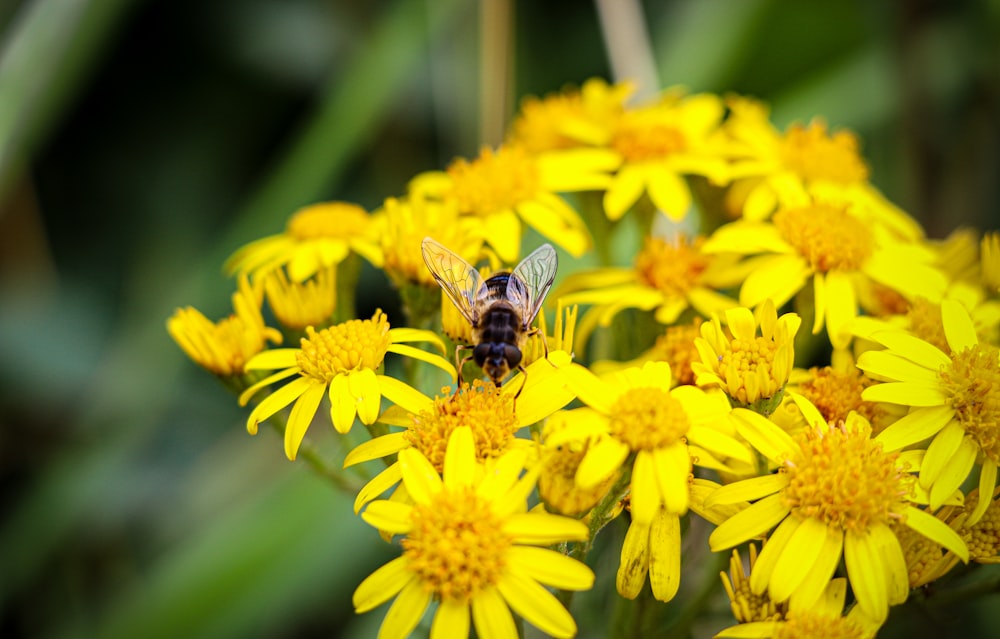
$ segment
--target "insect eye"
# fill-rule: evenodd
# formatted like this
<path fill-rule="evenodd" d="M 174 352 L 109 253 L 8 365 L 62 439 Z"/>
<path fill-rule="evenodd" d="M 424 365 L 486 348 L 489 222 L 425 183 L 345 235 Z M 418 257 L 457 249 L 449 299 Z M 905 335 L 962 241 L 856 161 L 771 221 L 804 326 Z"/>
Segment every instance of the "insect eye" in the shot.
<path fill-rule="evenodd" d="M 486 360 L 490 353 L 490 344 L 484 342 L 477 345 L 473 350 L 473 357 L 478 366 L 482 366 Z"/>
<path fill-rule="evenodd" d="M 517 367 L 520 363 L 522 358 L 522 353 L 517 347 L 510 345 L 506 345 L 504 348 L 504 357 L 510 367 L 513 368 Z"/>

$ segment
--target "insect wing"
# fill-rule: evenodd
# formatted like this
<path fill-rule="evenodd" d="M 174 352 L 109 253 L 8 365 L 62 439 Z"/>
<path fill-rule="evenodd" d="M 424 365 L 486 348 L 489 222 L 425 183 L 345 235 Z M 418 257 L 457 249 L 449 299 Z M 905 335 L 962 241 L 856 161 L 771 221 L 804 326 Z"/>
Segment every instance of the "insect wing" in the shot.
<path fill-rule="evenodd" d="M 507 299 L 522 310 L 523 327 L 529 328 L 540 309 L 543 301 L 553 283 L 558 265 L 557 253 L 550 244 L 543 244 L 525 258 L 516 266 L 508 283 L 507 290 Z"/>
<path fill-rule="evenodd" d="M 477 295 L 484 284 L 483 280 L 478 271 L 461 257 L 430 237 L 426 237 L 422 242 L 422 254 L 426 265 L 443 290 L 465 318 L 473 325 L 477 324 L 479 318 L 475 303 Z"/>

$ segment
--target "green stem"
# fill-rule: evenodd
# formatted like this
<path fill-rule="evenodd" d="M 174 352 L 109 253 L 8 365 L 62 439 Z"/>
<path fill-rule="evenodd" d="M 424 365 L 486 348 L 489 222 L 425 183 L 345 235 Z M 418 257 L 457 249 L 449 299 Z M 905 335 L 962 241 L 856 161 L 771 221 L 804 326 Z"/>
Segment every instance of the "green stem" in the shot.
<path fill-rule="evenodd" d="M 307 442 L 302 442 L 298 450 L 297 457 L 307 463 L 317 475 L 327 480 L 338 489 L 352 496 L 357 495 L 363 486 L 358 482 L 342 473 L 338 468 L 329 466 L 314 447 Z M 283 440 L 286 426 L 286 419 L 283 413 L 279 412 L 266 421 Z"/>

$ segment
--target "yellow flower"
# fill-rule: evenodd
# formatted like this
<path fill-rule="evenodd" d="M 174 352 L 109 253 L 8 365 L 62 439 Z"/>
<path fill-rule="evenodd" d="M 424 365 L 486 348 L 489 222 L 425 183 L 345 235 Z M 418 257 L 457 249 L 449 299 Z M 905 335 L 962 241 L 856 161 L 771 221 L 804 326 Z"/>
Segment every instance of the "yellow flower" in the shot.
<path fill-rule="evenodd" d="M 656 339 L 654 345 L 632 360 L 626 361 L 598 360 L 590 365 L 591 370 L 600 375 L 604 373 L 631 367 L 640 367 L 648 361 L 662 361 L 670 364 L 674 385 L 695 385 L 695 375 L 691 368 L 692 363 L 698 360 L 699 356 L 694 341 L 699 336 L 703 320 L 697 316 L 692 322 L 668 326 Z"/>
<path fill-rule="evenodd" d="M 525 148 L 533 153 L 597 144 L 603 139 L 603 131 L 625 111 L 624 103 L 634 91 L 634 86 L 628 83 L 622 83 L 609 86 L 602 78 L 591 78 L 586 81 L 580 90 L 570 89 L 557 94 L 551 94 L 542 99 L 530 96 L 522 101 L 518 115 L 511 125 L 508 140 Z"/>
<path fill-rule="evenodd" d="M 815 310 L 814 335 L 825 326 L 834 348 L 845 348 L 850 340 L 849 325 L 858 314 L 858 278 L 870 280 L 888 287 L 911 300 L 919 297 L 940 300 L 947 285 L 946 277 L 934 267 L 935 255 L 929 248 L 896 239 L 881 226 L 867 224 L 854 214 L 855 209 L 821 200 L 805 199 L 791 207 L 782 208 L 767 222 L 744 219 L 721 226 L 703 246 L 705 253 L 723 252 L 753 257 L 736 267 L 745 277 L 739 295 L 740 305 L 754 307 L 770 297 L 777 308 L 783 305 L 812 281 Z"/>
<path fill-rule="evenodd" d="M 994 292 L 1000 292 L 1000 232 L 992 232 L 984 234 L 981 243 L 981 277 L 983 284 L 989 288 Z"/>
<path fill-rule="evenodd" d="M 838 577 L 828 583 L 817 601 L 812 604 L 804 604 L 793 596 L 782 619 L 748 621 L 725 629 L 716 634 L 715 638 L 752 639 L 873 639 L 882 624 L 871 619 L 860 606 L 854 606 L 844 615 L 847 581 Z M 734 610 L 737 604 L 733 601 Z"/>
<path fill-rule="evenodd" d="M 540 474 L 538 484 L 539 497 L 549 510 L 571 516 L 580 516 L 586 514 L 606 495 L 618 478 L 619 473 L 613 473 L 603 480 L 587 488 L 582 488 L 576 484 L 576 475 L 580 465 L 593 443 L 593 440 L 556 442 L 556 434 L 567 428 L 572 420 L 572 412 L 562 411 L 556 413 L 546 420 L 542 433 L 542 441 L 540 455 Z"/>
<path fill-rule="evenodd" d="M 748 572 L 741 559 L 738 548 L 733 550 L 728 573 L 721 571 L 720 576 L 728 597 L 733 615 L 741 625 L 755 622 L 772 622 L 784 620 L 788 607 L 787 602 L 775 602 L 765 593 L 755 594 L 750 587 L 749 577 L 757 561 L 758 553 L 756 544 L 750 543 L 748 547 Z"/>
<path fill-rule="evenodd" d="M 500 388 L 477 379 L 471 386 L 463 385 L 457 393 L 432 400 L 425 398 L 403 407 L 413 414 L 398 416 L 393 422 L 406 426 L 406 430 L 377 437 L 355 447 L 344 460 L 345 467 L 385 457 L 414 447 L 440 471 L 444 462 L 445 447 L 452 433 L 458 428 L 466 426 L 471 428 L 476 449 L 476 459 L 482 462 L 496 459 L 512 448 L 523 448 L 531 444 L 529 440 L 515 438 L 516 431 L 542 420 L 574 399 L 574 395 L 565 389 L 559 369 L 571 363 L 567 352 L 551 352 L 549 361 L 538 361 L 527 367 L 527 377 L 519 373 Z M 360 491 L 354 503 L 356 513 L 366 504 L 397 484 L 402 476 L 398 460 L 383 470 Z"/>
<path fill-rule="evenodd" d="M 725 315 L 730 337 L 721 325 L 718 315 L 714 315 L 712 322 L 703 324 L 700 337 L 694 340 L 702 361 L 691 363 L 699 386 L 716 385 L 726 393 L 734 404 L 745 407 L 756 406 L 768 414 L 780 401 L 782 391 L 789 378 L 794 362 L 794 338 L 801 320 L 795 313 L 787 313 L 778 318 L 773 304 L 768 300 L 753 314 L 748 308 L 736 308 L 726 311 Z"/>
<path fill-rule="evenodd" d="M 931 438 L 919 475 L 921 486 L 930 491 L 930 506 L 936 509 L 960 487 L 976 463 L 977 457 L 981 459 L 979 490 L 981 494 L 991 494 L 997 480 L 997 467 L 1000 457 L 1000 348 L 978 340 L 975 327 L 967 311 L 957 301 L 945 300 L 941 305 L 942 319 L 949 349 L 947 354 L 929 343 L 900 331 L 882 331 L 870 335 L 872 339 L 887 347 L 886 351 L 869 351 L 859 356 L 858 367 L 874 378 L 886 382 L 867 388 L 861 397 L 870 401 L 880 401 L 912 407 L 909 413 L 880 434 L 877 439 L 889 450 L 898 450 Z M 973 525 L 984 513 L 988 502 L 983 501 L 968 518 Z"/>
<path fill-rule="evenodd" d="M 645 311 L 654 310 L 656 321 L 671 325 L 690 306 L 705 316 L 735 306 L 735 301 L 715 291 L 733 282 L 730 277 L 720 278 L 731 267 L 724 257 L 704 254 L 701 250 L 703 238 L 697 237 L 692 240 L 679 236 L 671 241 L 655 237 L 648 238 L 641 252 L 636 257 L 632 268 L 613 267 L 575 273 L 565 278 L 554 295 L 567 304 L 590 304 L 594 306 L 581 329 L 580 339 L 585 341 L 594 325 L 609 326 L 615 315 L 627 308 L 637 308 Z"/>
<path fill-rule="evenodd" d="M 238 290 L 232 297 L 234 313 L 216 323 L 211 322 L 201 313 L 192 307 L 177 309 L 167 323 L 167 331 L 175 341 L 194 362 L 210 372 L 221 377 L 233 377 L 243 375 L 247 361 L 265 348 L 267 340 L 279 344 L 283 338 L 276 329 L 265 326 L 261 311 L 261 294 L 253 289 L 246 277 L 240 277 Z"/>
<path fill-rule="evenodd" d="M 515 639 L 519 636 L 511 610 L 550 636 L 564 638 L 575 636 L 577 625 L 561 603 L 544 586 L 568 590 L 586 590 L 593 586 L 594 574 L 585 564 L 543 547 L 560 542 L 588 540 L 587 525 L 569 518 L 540 512 L 526 512 L 526 496 L 534 481 L 533 475 L 517 481 L 525 459 L 525 451 L 511 451 L 498 460 L 495 471 L 485 475 L 477 464 L 471 429 L 461 426 L 449 437 L 442 475 L 414 448 L 399 451 L 402 479 L 413 505 L 383 500 L 370 503 L 361 517 L 377 529 L 403 535 L 403 555 L 387 563 L 364 580 L 353 593 L 355 612 L 364 613 L 395 597 L 378 634 L 383 639 L 409 637 L 433 600 L 438 603 L 430 630 L 431 637 L 468 638 L 473 623 L 479 637 Z"/>
<path fill-rule="evenodd" d="M 520 146 L 507 145 L 494 150 L 484 147 L 476 160 L 457 159 L 443 172 L 429 172 L 417 176 L 410 184 L 410 197 L 451 200 L 461 215 L 477 216 L 484 231 L 483 236 L 504 262 L 511 263 L 516 260 L 520 249 L 523 222 L 574 256 L 579 257 L 590 247 L 591 239 L 583 220 L 557 193 L 604 189 L 609 181 L 609 171 L 614 169 L 618 161 L 614 154 L 602 149 L 579 149 L 532 154 Z"/>
<path fill-rule="evenodd" d="M 621 158 L 621 166 L 604 195 L 604 206 L 607 217 L 612 220 L 620 219 L 645 193 L 655 207 L 674 220 L 683 220 L 691 206 L 692 196 L 684 177 L 688 175 L 704 176 L 717 183 L 728 181 L 728 163 L 724 156 L 725 149 L 719 145 L 722 139 L 716 135 L 725 109 L 720 98 L 710 94 L 685 95 L 682 91 L 666 92 L 657 103 L 626 111 L 608 127 L 600 143 L 614 150 Z"/>
<path fill-rule="evenodd" d="M 344 202 L 327 202 L 300 208 L 289 220 L 284 233 L 259 239 L 241 247 L 226 261 L 225 270 L 231 273 L 238 272 L 257 277 L 282 266 L 286 267 L 290 278 L 297 282 L 304 280 L 324 267 L 340 264 L 353 250 L 377 267 L 382 264 L 382 256 L 372 236 L 372 219 L 362 207 Z"/>
<path fill-rule="evenodd" d="M 845 558 L 848 577 L 861 610 L 873 620 L 885 620 L 889 606 L 904 601 L 909 591 L 906 565 L 899 542 L 889 525 L 899 520 L 967 560 L 969 552 L 959 536 L 948 526 L 913 505 L 913 479 L 898 453 L 884 452 L 882 444 L 870 438 L 870 425 L 854 412 L 840 425 L 816 424 L 792 437 L 757 413 L 744 409 L 733 409 L 740 424 L 737 432 L 781 470 L 776 474 L 735 482 L 720 488 L 708 499 L 709 505 L 745 500 L 757 501 L 720 525 L 708 539 L 713 552 L 730 548 L 773 529 L 751 576 L 751 590 L 758 595 L 767 591 L 774 602 L 799 599 L 806 608 L 819 600 L 841 559 Z"/>
<path fill-rule="evenodd" d="M 338 432 L 347 433 L 358 416 L 364 424 L 373 424 L 379 416 L 382 397 L 405 408 L 425 405 L 426 396 L 404 383 L 380 372 L 385 355 L 390 352 L 418 359 L 439 367 L 455 378 L 454 366 L 441 357 L 404 344 L 403 342 L 424 341 L 434 343 L 443 351 L 443 345 L 436 335 L 428 331 L 405 328 L 391 329 L 384 313 L 379 310 L 368 320 L 352 320 L 318 331 L 309 326 L 299 348 L 274 349 L 260 353 L 247 364 L 247 370 L 280 370 L 250 387 L 239 397 L 242 406 L 262 388 L 290 377 L 295 378 L 262 400 L 253 410 L 247 420 L 248 433 L 255 435 L 259 424 L 290 404 L 294 404 L 285 429 L 285 451 L 288 458 L 294 460 L 302 440 L 325 394 L 329 394 L 331 422 Z"/>
<path fill-rule="evenodd" d="M 767 110 L 761 103 L 743 98 L 729 99 L 730 114 L 725 125 L 725 131 L 742 150 L 739 165 L 733 172 L 743 179 L 734 182 L 733 191 L 743 199 L 739 206 L 745 220 L 764 221 L 777 209 L 797 205 L 806 195 L 852 207 L 864 222 L 877 224 L 899 237 L 913 240 L 923 237 L 923 231 L 918 223 L 886 199 L 869 181 L 869 169 L 861 156 L 858 137 L 852 132 L 843 129 L 830 134 L 824 121 L 815 118 L 808 126 L 792 123 L 783 135 L 769 122 Z"/>
<path fill-rule="evenodd" d="M 264 287 L 271 310 L 282 325 L 293 330 L 303 330 L 308 326 L 325 326 L 332 318 L 336 305 L 337 298 L 336 291 L 337 275 L 335 266 L 329 266 L 320 269 L 313 277 L 301 282 L 290 281 L 282 268 L 267 272 L 263 275 Z"/>
<path fill-rule="evenodd" d="M 572 365 L 565 371 L 569 386 L 588 407 L 571 410 L 571 423 L 546 442 L 553 445 L 567 441 L 594 441 L 580 465 L 576 475 L 577 484 L 585 489 L 595 486 L 622 468 L 631 468 L 631 505 L 633 519 L 644 525 L 651 525 L 661 505 L 669 514 L 682 515 L 689 509 L 689 480 L 693 464 L 723 470 L 728 468 L 723 459 L 751 466 L 752 458 L 746 446 L 722 429 L 730 408 L 723 397 L 708 394 L 692 385 L 672 388 L 670 366 L 663 362 L 649 362 L 642 367 L 612 373 L 600 378 L 581 366 Z"/>

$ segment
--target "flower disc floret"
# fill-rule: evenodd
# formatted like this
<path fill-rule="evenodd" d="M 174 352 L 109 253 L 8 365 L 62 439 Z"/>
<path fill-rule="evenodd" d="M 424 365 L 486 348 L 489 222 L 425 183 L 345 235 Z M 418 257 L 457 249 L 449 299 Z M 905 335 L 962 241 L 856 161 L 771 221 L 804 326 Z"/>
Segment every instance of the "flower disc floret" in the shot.
<path fill-rule="evenodd" d="M 834 528 L 863 532 L 878 524 L 888 524 L 901 517 L 908 505 L 906 498 L 912 491 L 913 476 L 900 471 L 897 463 L 898 453 L 888 453 L 864 431 L 850 431 L 842 426 L 836 427 L 821 427 L 806 429 L 799 437 L 800 448 L 797 454 L 785 462 L 785 469 L 790 479 L 782 495 L 792 513 L 802 518 L 817 519 Z"/>
<path fill-rule="evenodd" d="M 620 153 L 627 161 L 639 162 L 647 160 L 658 159 L 683 151 L 687 148 L 687 143 L 683 132 L 677 127 L 663 121 L 663 117 L 655 110 L 627 111 L 617 124 L 609 145 Z"/>
<path fill-rule="evenodd" d="M 635 269 L 641 281 L 666 294 L 682 296 L 699 283 L 702 274 L 708 269 L 711 257 L 699 251 L 704 238 L 698 237 L 693 242 L 682 236 L 673 241 L 655 237 L 649 238 L 635 260 Z"/>
<path fill-rule="evenodd" d="M 869 170 L 860 156 L 858 138 L 849 131 L 838 131 L 831 136 L 827 131 L 826 124 L 820 121 L 814 121 L 807 127 L 797 124 L 790 126 L 783 138 L 781 146 L 781 156 L 785 164 L 802 178 L 809 181 L 826 181 L 842 184 L 860 183 L 867 181 Z"/>
<path fill-rule="evenodd" d="M 443 468 L 444 456 L 448 440 L 455 429 L 464 426 L 471 426 L 478 461 L 495 458 L 505 451 L 519 426 L 515 413 L 514 397 L 512 393 L 503 392 L 501 388 L 475 380 L 471 387 L 467 386 L 455 394 L 436 398 L 432 407 L 420 412 L 413 424 L 404 434 L 405 439 L 425 456 L 440 473 Z"/>
<path fill-rule="evenodd" d="M 447 172 L 452 181 L 452 194 L 461 212 L 483 216 L 514 207 L 520 203 L 534 198 L 539 191 L 540 178 L 535 161 L 524 149 L 516 146 L 505 146 L 495 151 L 484 147 L 478 158 L 470 162 L 460 157 L 448 167 Z"/>
<path fill-rule="evenodd" d="M 319 381 L 330 382 L 339 374 L 362 369 L 375 370 L 381 365 L 391 343 L 389 332 L 390 328 L 385 313 L 378 310 L 370 320 L 352 320 L 318 331 L 309 326 L 306 330 L 306 337 L 302 338 L 300 351 L 296 355 L 296 362 L 304 374 Z"/>
<path fill-rule="evenodd" d="M 497 584 L 505 569 L 505 554 L 513 544 L 513 539 L 502 531 L 502 522 L 493 512 L 489 503 L 478 497 L 472 489 L 462 488 L 454 491 L 444 490 L 433 497 L 430 504 L 414 506 L 412 517 L 412 529 L 402 542 L 404 558 L 409 562 L 409 568 L 422 581 L 425 591 L 432 593 L 444 601 L 466 603 L 482 591 Z"/>
<path fill-rule="evenodd" d="M 949 402 L 966 433 L 973 438 L 984 454 L 995 463 L 1000 462 L 1000 349 L 989 344 L 980 343 L 952 355 L 951 364 L 939 372 L 942 385 L 949 397 Z"/>
<path fill-rule="evenodd" d="M 817 616 L 807 614 L 799 616 L 792 616 L 776 628 L 773 639 L 810 639 L 814 638 L 833 639 L 864 639 L 871 636 L 871 632 L 866 629 L 853 618 L 845 617 Z"/>
<path fill-rule="evenodd" d="M 822 204 L 815 204 L 807 207 L 782 209 L 775 213 L 772 220 L 783 236 L 809 263 L 816 271 L 825 272 L 833 270 L 853 271 L 858 269 L 872 255 L 874 247 L 870 230 L 860 221 L 839 207 Z"/>
<path fill-rule="evenodd" d="M 609 412 L 610 416 L 609 433 L 627 445 L 634 451 L 645 450 L 649 451 L 669 446 L 681 440 L 690 428 L 691 424 L 686 412 L 680 402 L 662 389 L 656 388 L 631 388 L 622 393 Z"/>

